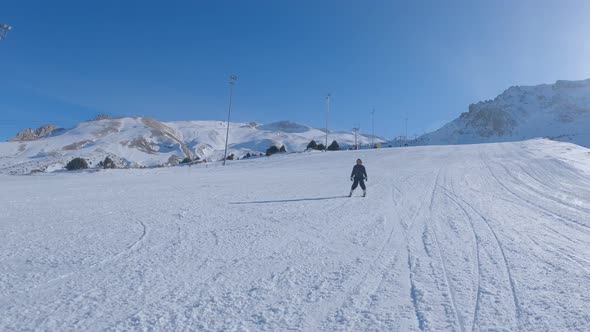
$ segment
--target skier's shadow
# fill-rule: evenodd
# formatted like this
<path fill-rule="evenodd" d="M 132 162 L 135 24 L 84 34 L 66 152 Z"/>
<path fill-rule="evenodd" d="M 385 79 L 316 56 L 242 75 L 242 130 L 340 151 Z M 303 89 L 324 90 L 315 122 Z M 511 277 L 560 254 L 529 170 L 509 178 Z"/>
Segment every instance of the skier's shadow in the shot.
<path fill-rule="evenodd" d="M 296 199 L 274 200 L 259 201 L 239 202 L 232 202 L 228 204 L 232 204 L 237 205 L 244 204 L 258 204 L 279 203 L 299 202 L 310 201 L 314 201 L 329 200 L 341 198 L 346 198 L 349 196 L 330 196 L 332 197 L 328 197 L 306 198 Z"/>

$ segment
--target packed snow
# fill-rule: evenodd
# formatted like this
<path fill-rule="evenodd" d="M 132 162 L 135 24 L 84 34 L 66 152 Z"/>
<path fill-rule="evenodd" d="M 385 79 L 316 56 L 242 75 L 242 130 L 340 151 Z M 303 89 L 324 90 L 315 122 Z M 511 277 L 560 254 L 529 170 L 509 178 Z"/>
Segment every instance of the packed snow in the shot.
<path fill-rule="evenodd" d="M 216 163 L 170 168 L 64 172 L 18 176 L 0 175 L 0 330 L 190 330 L 419 331 L 590 331 L 590 154 L 590 150 L 572 144 L 539 139 L 524 142 L 453 146 L 436 146 L 284 155 L 229 163 L 225 168 Z M 350 172 L 357 158 L 362 158 L 368 173 L 368 197 L 347 197 Z"/>

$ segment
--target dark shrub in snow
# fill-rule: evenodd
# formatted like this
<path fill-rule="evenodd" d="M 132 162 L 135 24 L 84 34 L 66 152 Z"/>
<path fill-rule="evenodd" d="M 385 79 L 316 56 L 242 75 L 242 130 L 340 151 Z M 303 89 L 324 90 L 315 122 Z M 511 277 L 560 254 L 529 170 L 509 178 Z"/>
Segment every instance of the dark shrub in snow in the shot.
<path fill-rule="evenodd" d="M 316 142 L 314 141 L 316 140 L 313 140 L 308 143 L 310 144 L 308 144 L 306 149 L 312 149 L 316 150 L 318 146 Z"/>
<path fill-rule="evenodd" d="M 116 168 L 116 164 L 114 162 L 111 158 L 107 156 L 104 161 L 100 162 L 102 163 L 102 167 L 106 169 L 112 169 Z M 101 164 L 98 165 L 101 166 Z"/>
<path fill-rule="evenodd" d="M 334 151 L 340 150 L 339 144 L 334 140 L 327 149 L 327 150 Z"/>
<path fill-rule="evenodd" d="M 279 152 L 280 150 L 276 146 L 273 146 L 269 147 L 266 151 L 266 156 L 270 156 Z"/>
<path fill-rule="evenodd" d="M 66 169 L 69 170 L 73 170 L 86 169 L 88 168 L 88 164 L 86 160 L 78 157 L 79 158 L 75 158 L 72 160 L 66 165 Z"/>

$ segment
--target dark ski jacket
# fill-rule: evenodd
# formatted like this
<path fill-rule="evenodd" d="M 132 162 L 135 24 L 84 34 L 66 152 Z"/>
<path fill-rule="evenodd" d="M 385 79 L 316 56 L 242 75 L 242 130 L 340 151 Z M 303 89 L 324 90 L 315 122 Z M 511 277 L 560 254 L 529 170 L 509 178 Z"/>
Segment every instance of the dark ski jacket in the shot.
<path fill-rule="evenodd" d="M 364 165 L 358 165 L 358 164 L 353 167 L 351 175 L 351 179 L 353 176 L 355 179 L 362 180 L 368 177 Z"/>

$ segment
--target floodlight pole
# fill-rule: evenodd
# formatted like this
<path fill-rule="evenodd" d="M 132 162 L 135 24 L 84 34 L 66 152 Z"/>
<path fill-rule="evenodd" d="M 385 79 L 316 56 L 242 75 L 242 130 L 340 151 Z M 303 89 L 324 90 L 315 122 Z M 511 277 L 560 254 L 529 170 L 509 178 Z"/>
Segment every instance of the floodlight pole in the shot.
<path fill-rule="evenodd" d="M 408 117 L 404 118 L 405 122 L 405 142 L 406 144 L 408 139 L 407 134 L 407 128 L 408 118 L 406 118 Z"/>
<path fill-rule="evenodd" d="M 324 149 L 327 150 L 328 144 L 328 131 L 330 107 L 330 99 L 331 95 L 329 93 L 326 97 L 327 108 L 326 111 L 326 133 L 325 144 Z"/>
<path fill-rule="evenodd" d="M 374 116 L 375 110 L 373 107 L 373 110 L 371 112 L 372 128 L 371 144 L 371 148 L 373 148 L 375 147 L 374 142 Z"/>
<path fill-rule="evenodd" d="M 237 81 L 237 77 L 236 75 L 232 75 L 231 74 L 229 83 L 230 85 L 230 90 L 229 103 L 228 114 L 227 127 L 225 145 L 223 163 L 224 166 L 226 163 L 228 145 L 229 132 L 230 120 L 232 101 L 233 89 L 236 79 Z"/>
<path fill-rule="evenodd" d="M 6 24 L 1 24 L 0 22 L 0 40 L 2 40 L 6 38 L 8 33 L 12 28 L 11 26 Z"/>

